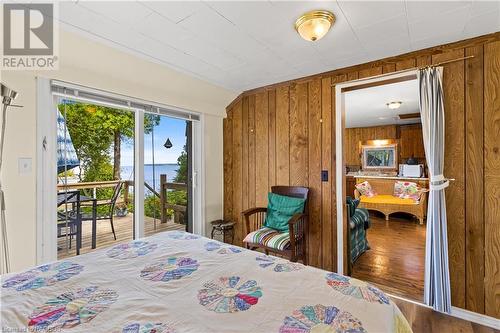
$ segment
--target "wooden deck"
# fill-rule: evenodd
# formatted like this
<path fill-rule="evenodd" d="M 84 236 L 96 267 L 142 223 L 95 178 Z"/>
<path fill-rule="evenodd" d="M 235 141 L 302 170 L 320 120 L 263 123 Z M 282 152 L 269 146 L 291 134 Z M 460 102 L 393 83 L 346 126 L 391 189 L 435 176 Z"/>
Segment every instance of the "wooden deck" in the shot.
<path fill-rule="evenodd" d="M 129 214 L 125 217 L 115 217 L 114 223 L 117 240 L 114 240 L 109 220 L 105 220 L 97 221 L 97 240 L 96 249 L 91 249 L 91 221 L 86 221 L 83 223 L 82 238 L 82 247 L 79 254 L 83 254 L 114 245 L 132 240 L 133 232 L 133 214 Z M 145 216 L 145 235 L 148 236 L 159 232 L 173 230 L 185 230 L 185 225 L 174 223 L 172 219 L 166 223 L 161 223 L 159 218 L 156 221 L 156 230 L 154 226 L 154 219 Z M 72 249 L 66 249 L 65 238 L 62 237 L 58 239 L 58 246 L 61 250 L 58 251 L 58 259 L 62 259 L 74 256 L 76 255 L 75 244 L 76 246 L 75 240 L 72 241 Z"/>

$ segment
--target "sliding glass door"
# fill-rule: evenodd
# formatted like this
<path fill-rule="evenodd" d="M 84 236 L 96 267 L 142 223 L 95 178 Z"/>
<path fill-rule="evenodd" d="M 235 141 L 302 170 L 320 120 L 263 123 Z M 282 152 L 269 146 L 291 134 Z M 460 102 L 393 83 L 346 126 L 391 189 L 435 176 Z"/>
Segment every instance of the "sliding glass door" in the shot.
<path fill-rule="evenodd" d="M 133 193 L 134 167 L 135 117 L 132 111 L 104 106 L 89 102 L 83 102 L 68 98 L 59 98 L 57 104 L 57 252 L 58 260 L 134 239 L 135 226 Z"/>
<path fill-rule="evenodd" d="M 144 118 L 144 230 L 145 236 L 160 232 L 170 230 L 181 230 L 191 231 L 191 190 L 192 167 L 191 146 L 191 122 L 162 115 L 145 113 Z"/>
<path fill-rule="evenodd" d="M 57 233 L 58 259 L 69 257 L 101 248 L 137 239 L 134 203 L 143 201 L 143 213 L 142 228 L 144 237 L 160 232 L 175 230 L 192 231 L 192 125 L 190 121 L 170 117 L 163 115 L 141 112 L 144 124 L 136 125 L 134 111 L 118 109 L 65 98 L 58 101 L 58 135 Z M 140 170 L 143 175 L 143 194 L 135 190 L 137 153 L 135 149 L 137 126 L 141 126 L 143 134 L 143 163 Z M 136 195 L 143 195 L 143 200 L 136 200 Z"/>

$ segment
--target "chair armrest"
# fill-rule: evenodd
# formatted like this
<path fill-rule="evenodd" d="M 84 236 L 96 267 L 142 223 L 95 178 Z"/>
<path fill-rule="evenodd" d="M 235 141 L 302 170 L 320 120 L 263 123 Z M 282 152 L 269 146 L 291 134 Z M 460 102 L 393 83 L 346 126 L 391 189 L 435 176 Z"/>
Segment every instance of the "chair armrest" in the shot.
<path fill-rule="evenodd" d="M 267 208 L 265 207 L 255 207 L 246 210 L 241 213 L 241 214 L 243 218 L 245 230 L 244 230 L 246 235 L 253 231 L 250 225 L 250 217 L 253 215 L 260 213 L 267 213 Z M 264 221 L 262 216 L 257 216 L 254 220 L 254 229 L 257 230 L 261 226 Z"/>
<path fill-rule="evenodd" d="M 307 218 L 308 218 L 307 214 L 301 213 L 294 214 L 288 223 L 289 227 L 290 245 L 293 250 L 296 246 L 296 241 L 305 237 L 305 234 L 307 234 Z"/>
<path fill-rule="evenodd" d="M 288 223 L 289 225 L 289 229 L 290 239 L 295 238 L 303 236 L 301 233 L 305 231 L 304 226 L 308 217 L 307 214 L 301 213 L 294 214 Z"/>
<path fill-rule="evenodd" d="M 354 213 L 352 217 L 350 217 L 349 223 L 350 229 L 362 228 L 367 229 L 369 226 L 369 214 L 367 210 L 362 208 L 357 208 Z"/>
<path fill-rule="evenodd" d="M 298 213 L 294 215 L 293 215 L 289 222 L 288 221 L 289 226 L 292 226 L 296 224 L 304 218 L 308 217 L 307 216 L 306 214 L 302 213 Z"/>
<path fill-rule="evenodd" d="M 263 212 L 267 212 L 267 208 L 265 207 L 255 207 L 246 210 L 241 213 L 242 215 L 246 217 L 246 216 L 250 216 L 256 213 Z"/>

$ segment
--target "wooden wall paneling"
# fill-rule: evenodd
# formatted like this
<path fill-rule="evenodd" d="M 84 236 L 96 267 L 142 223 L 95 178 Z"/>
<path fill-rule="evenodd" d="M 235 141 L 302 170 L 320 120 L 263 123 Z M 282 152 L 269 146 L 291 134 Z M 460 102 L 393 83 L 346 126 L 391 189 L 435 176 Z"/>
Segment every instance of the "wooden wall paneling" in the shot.
<path fill-rule="evenodd" d="M 427 66 L 432 64 L 432 57 L 429 55 L 424 55 L 416 57 L 416 64 L 418 67 Z"/>
<path fill-rule="evenodd" d="M 500 41 L 484 45 L 484 142 L 485 146 L 484 157 L 484 167 L 485 205 L 484 207 L 485 213 L 485 314 L 500 319 L 500 197 L 500 140 L 499 140 L 500 128 Z"/>
<path fill-rule="evenodd" d="M 466 60 L 465 67 L 465 92 L 466 142 L 465 179 L 466 207 L 465 205 L 466 237 L 466 309 L 471 311 L 484 313 L 484 235 L 484 211 L 482 203 L 484 195 L 483 179 L 484 175 L 483 154 L 483 127 L 484 123 L 483 110 L 483 45 L 466 49 L 466 56 L 474 55 L 472 59 Z"/>
<path fill-rule="evenodd" d="M 233 192 L 233 218 L 236 222 L 235 229 L 235 244 L 242 245 L 243 231 L 243 222 L 241 217 L 242 207 L 242 129 L 242 102 L 240 99 L 234 106 L 232 112 L 232 137 L 233 149 L 232 156 L 233 164 L 232 162 Z"/>
<path fill-rule="evenodd" d="M 301 186 L 308 186 L 308 100 L 308 82 L 304 82 L 302 83 L 292 84 L 290 88 L 290 185 Z"/>
<path fill-rule="evenodd" d="M 399 153 L 400 157 L 403 161 L 413 156 L 420 159 L 425 159 L 425 153 L 423 143 L 423 137 L 421 124 L 413 124 L 411 125 L 403 125 L 399 126 Z"/>
<path fill-rule="evenodd" d="M 309 195 L 309 220 L 308 255 L 310 264 L 317 267 L 322 267 L 322 245 L 321 196 L 322 191 L 321 186 L 321 169 L 322 163 L 321 159 L 322 151 L 321 142 L 322 144 L 321 127 L 321 104 L 322 100 L 321 95 L 321 80 L 317 78 L 308 83 L 308 185 L 310 190 Z"/>
<path fill-rule="evenodd" d="M 360 70 L 358 73 L 358 78 L 360 79 L 375 76 L 383 74 L 383 71 L 382 66 L 376 66 L 378 67 L 373 67 Z"/>
<path fill-rule="evenodd" d="M 355 144 L 358 148 L 357 147 L 357 152 L 353 155 L 360 165 L 361 165 L 361 159 L 360 161 L 361 156 L 361 152 L 359 148 L 359 143 L 364 140 L 364 138 L 362 130 L 360 128 L 356 128 L 354 132 L 354 138 Z"/>
<path fill-rule="evenodd" d="M 410 69 L 416 67 L 416 61 L 414 57 L 406 59 L 396 62 L 396 71 L 402 71 L 400 70 Z"/>
<path fill-rule="evenodd" d="M 276 93 L 276 144 L 277 148 L 276 153 L 276 179 L 278 185 L 289 185 L 290 181 L 290 156 L 289 152 L 290 134 L 290 121 L 289 106 L 290 98 L 288 86 L 282 86 L 277 88 Z"/>
<path fill-rule="evenodd" d="M 396 64 L 392 63 L 387 63 L 389 64 L 384 64 L 382 67 L 382 72 L 383 74 L 390 73 L 394 72 L 396 69 Z"/>
<path fill-rule="evenodd" d="M 500 317 L 500 218 L 500 150 L 498 139 L 500 131 L 499 93 L 500 79 L 500 32 L 488 36 L 432 48 L 318 75 L 285 82 L 245 92 L 227 107 L 228 116 L 224 121 L 224 216 L 239 220 L 239 215 L 247 200 L 242 192 L 248 180 L 248 206 L 255 206 L 256 192 L 256 148 L 260 141 L 256 141 L 255 110 L 256 94 L 268 90 L 268 136 L 266 141 L 268 160 L 267 182 L 270 186 L 275 176 L 277 184 L 314 186 L 313 169 L 318 166 L 308 160 L 316 153 L 310 141 L 316 138 L 309 127 L 315 103 L 309 93 L 315 86 L 310 80 L 321 79 L 321 117 L 324 121 L 331 116 L 331 131 L 326 132 L 327 124 L 321 124 L 321 169 L 331 168 L 330 182 L 321 183 L 321 256 L 318 260 L 317 266 L 336 269 L 336 233 L 335 164 L 343 161 L 335 155 L 335 116 L 334 112 L 335 90 L 331 89 L 331 115 L 328 110 L 327 80 L 331 77 L 331 84 L 390 72 L 413 65 L 423 66 L 472 54 L 477 55 L 474 59 L 445 65 L 444 82 L 446 129 L 445 175 L 456 179 L 446 191 L 448 214 L 448 232 L 452 295 L 452 304 L 495 317 Z M 344 140 L 361 141 L 364 135 L 360 129 L 346 134 Z M 332 160 L 328 159 L 328 142 L 331 133 Z M 331 246 L 327 220 L 331 211 Z M 483 82 L 481 78 L 481 47 L 483 47 Z M 241 226 L 237 225 L 237 242 L 241 240 Z M 248 125 L 245 113 L 245 97 L 248 102 Z M 247 168 L 242 166 L 247 159 L 249 179 L 245 180 Z M 483 178 L 481 174 L 481 154 L 483 158 Z M 275 115 L 272 110 L 275 90 Z M 481 95 L 483 100 L 483 114 L 481 114 Z M 481 136 L 485 148 L 481 152 Z M 484 285 L 480 284 L 484 273 Z M 482 273 L 481 266 L 484 260 L 484 268 Z M 481 135 L 481 115 L 483 119 Z M 273 136 L 275 140 L 273 154 Z"/>
<path fill-rule="evenodd" d="M 248 189 L 249 183 L 249 100 L 248 96 L 244 96 L 242 100 L 242 187 L 243 189 Z M 250 209 L 249 200 L 249 191 L 245 190 L 242 193 L 242 210 Z"/>
<path fill-rule="evenodd" d="M 444 173 L 447 177 L 455 179 L 446 190 L 446 196 L 448 227 L 448 242 L 451 288 L 452 304 L 458 307 L 465 308 L 465 193 L 464 179 L 465 175 L 465 155 L 464 151 L 465 139 L 465 123 L 464 106 L 465 102 L 464 91 L 464 60 L 444 65 L 443 83 L 445 119 L 445 142 Z M 432 56 L 432 62 L 436 63 L 464 57 L 464 48 Z"/>
<path fill-rule="evenodd" d="M 267 207 L 268 179 L 269 168 L 268 159 L 268 137 L 269 133 L 268 124 L 269 117 L 268 112 L 268 97 L 267 90 L 256 94 L 255 119 L 255 159 L 256 191 L 255 189 L 256 197 L 256 205 L 259 207 Z"/>
<path fill-rule="evenodd" d="M 335 215 L 332 210 L 332 181 L 335 177 L 335 173 L 332 167 L 333 158 L 332 149 L 334 149 L 332 137 L 334 137 L 333 116 L 333 112 L 331 78 L 323 78 L 321 81 L 321 169 L 328 172 L 328 181 L 321 181 L 321 230 L 322 234 L 321 238 L 322 254 L 322 260 L 321 267 L 329 271 L 333 271 L 334 251 L 334 247 L 332 237 L 333 224 L 337 221 L 334 219 Z"/>
<path fill-rule="evenodd" d="M 346 165 L 356 165 L 360 167 L 361 163 L 359 147 L 359 143 L 365 141 L 369 140 L 382 139 L 397 139 L 397 127 L 394 125 L 388 125 L 386 126 L 378 126 L 358 128 L 349 128 L 345 129 L 344 142 L 345 157 L 345 161 Z"/>
<path fill-rule="evenodd" d="M 358 145 L 358 141 L 361 139 L 359 134 L 359 130 L 356 128 L 346 128 L 344 131 L 344 141 L 343 145 L 344 149 L 344 156 L 346 165 L 361 165 L 360 160 L 358 155 L 356 146 Z"/>
<path fill-rule="evenodd" d="M 248 172 L 248 201 L 249 207 L 255 207 L 256 205 L 256 168 L 256 151 L 255 128 L 255 95 L 251 95 L 248 102 L 249 106 L 248 117 L 249 139 L 248 159 L 249 163 Z"/>
<path fill-rule="evenodd" d="M 276 171 L 276 90 L 273 89 L 268 92 L 269 124 L 269 130 L 268 141 L 269 145 L 268 150 L 268 161 L 269 165 L 268 184 L 269 188 L 268 191 L 270 191 L 271 187 L 277 184 Z"/>
<path fill-rule="evenodd" d="M 232 196 L 233 186 L 232 179 L 233 181 L 232 172 L 232 129 L 232 114 L 231 110 L 227 110 L 227 117 L 223 119 L 223 149 L 224 187 L 224 196 L 223 211 L 224 219 L 232 219 L 233 215 L 233 204 Z"/>
<path fill-rule="evenodd" d="M 348 72 L 346 80 L 348 81 L 357 80 L 358 78 L 358 71 Z M 336 76 L 335 79 L 336 81 L 341 82 L 339 76 Z"/>

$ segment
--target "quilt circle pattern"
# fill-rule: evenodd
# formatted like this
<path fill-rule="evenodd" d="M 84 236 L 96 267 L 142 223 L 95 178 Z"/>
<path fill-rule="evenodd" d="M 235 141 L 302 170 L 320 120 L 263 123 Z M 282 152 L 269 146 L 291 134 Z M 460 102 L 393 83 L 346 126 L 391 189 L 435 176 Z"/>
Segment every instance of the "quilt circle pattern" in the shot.
<path fill-rule="evenodd" d="M 201 305 L 207 309 L 219 313 L 231 313 L 248 310 L 252 306 L 257 304 L 260 297 L 263 295 L 261 289 L 254 280 L 243 281 L 239 276 L 232 276 L 230 277 L 221 277 L 216 280 L 207 282 L 203 285 L 203 289 L 199 290 L 198 295 L 198 299 Z"/>
<path fill-rule="evenodd" d="M 30 270 L 13 276 L 7 279 L 2 285 L 3 288 L 12 288 L 18 291 L 22 291 L 30 289 L 37 289 L 45 286 L 49 286 L 61 281 L 66 280 L 80 273 L 84 268 L 83 266 L 72 262 L 63 261 L 61 262 L 44 265 L 36 267 Z"/>
<path fill-rule="evenodd" d="M 290 262 L 282 261 L 278 258 L 273 257 L 265 255 L 260 256 L 256 257 L 256 261 L 261 268 L 269 269 L 278 272 L 288 272 L 295 271 L 299 270 L 303 268 L 303 266 L 299 264 Z"/>
<path fill-rule="evenodd" d="M 138 323 L 134 323 L 128 325 L 123 328 L 122 333 L 175 333 L 176 331 L 168 325 L 167 324 L 159 323 L 147 323 L 142 325 Z"/>
<path fill-rule="evenodd" d="M 344 276 L 334 273 L 330 273 L 326 275 L 327 284 L 337 291 L 342 293 L 342 294 L 351 296 L 359 299 L 363 299 L 369 302 L 377 302 L 381 304 L 389 304 L 390 302 L 388 297 L 381 291 L 377 288 L 365 282 L 359 280 L 348 278 Z"/>
<path fill-rule="evenodd" d="M 219 242 L 212 241 L 205 243 L 205 249 L 209 252 L 215 252 L 219 254 L 230 254 L 239 253 L 243 251 L 239 248 L 234 246 L 227 246 Z"/>
<path fill-rule="evenodd" d="M 36 308 L 29 317 L 28 325 L 31 330 L 38 331 L 57 331 L 61 329 L 67 329 L 89 322 L 100 313 L 108 309 L 117 299 L 118 295 L 114 290 L 106 289 L 100 289 L 96 286 L 89 286 L 89 287 L 67 292 L 47 301 L 45 304 Z"/>
<path fill-rule="evenodd" d="M 195 260 L 188 257 L 170 257 L 154 263 L 145 267 L 141 272 L 141 277 L 147 280 L 156 281 L 161 281 L 166 282 L 172 280 L 176 280 L 189 275 L 198 269 L 199 263 Z"/>
<path fill-rule="evenodd" d="M 174 231 L 176 232 L 171 232 L 167 234 L 167 237 L 171 239 L 182 240 L 190 240 L 199 239 L 200 237 L 200 236 L 193 234 L 185 232 L 179 231 Z"/>
<path fill-rule="evenodd" d="M 153 251 L 157 248 L 157 244 L 144 241 L 135 241 L 131 242 L 117 245 L 108 250 L 106 253 L 108 257 L 118 259 L 126 259 L 135 258 L 139 256 L 143 256 Z"/>
<path fill-rule="evenodd" d="M 362 323 L 348 312 L 340 310 L 333 306 L 327 306 L 319 304 L 312 306 L 304 306 L 294 311 L 291 316 L 284 317 L 283 325 L 279 328 L 279 333 L 339 333 L 343 332 L 356 333 L 366 333 L 367 331 L 362 327 Z"/>

